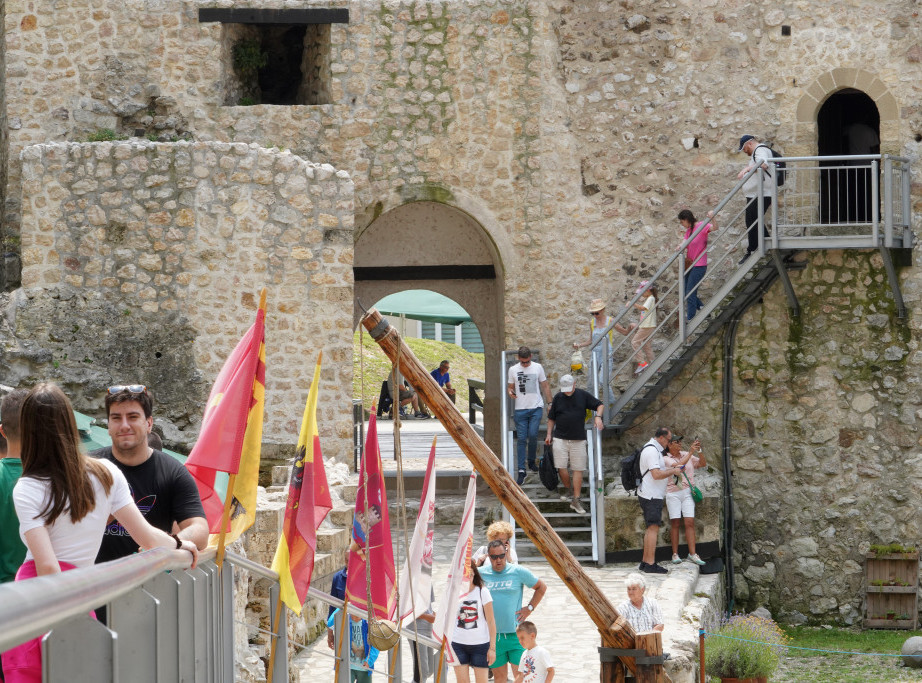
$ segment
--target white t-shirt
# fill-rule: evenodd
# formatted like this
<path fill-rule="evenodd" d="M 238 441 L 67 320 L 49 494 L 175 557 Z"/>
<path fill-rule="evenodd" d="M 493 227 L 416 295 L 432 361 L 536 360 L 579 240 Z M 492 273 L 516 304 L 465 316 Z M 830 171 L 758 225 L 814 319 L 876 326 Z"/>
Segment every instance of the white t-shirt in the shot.
<path fill-rule="evenodd" d="M 451 640 L 465 645 L 476 645 L 489 642 L 489 629 L 485 616 L 483 606 L 493 602 L 489 589 L 474 586 L 473 590 L 459 597 L 459 609 L 457 619 Z"/>
<path fill-rule="evenodd" d="M 661 446 L 655 439 L 651 439 L 643 448 L 640 458 L 640 471 L 643 476 L 638 492 L 638 496 L 648 499 L 665 499 L 668 478 L 655 480 L 648 470 L 659 469 L 665 469 Z"/>
<path fill-rule="evenodd" d="M 518 671 L 524 673 L 523 683 L 544 683 L 546 679 L 548 669 L 554 666 L 549 653 L 543 646 L 536 645 L 535 647 L 524 652 L 519 664 Z"/>
<path fill-rule="evenodd" d="M 744 196 L 748 198 L 755 197 L 759 191 L 759 175 L 762 174 L 762 192 L 763 196 L 771 196 L 774 183 L 773 171 L 766 171 L 764 170 L 753 173 L 746 181 L 743 187 Z M 754 151 L 750 163 L 760 165 L 774 159 L 770 149 L 764 145 L 758 145 Z M 773 164 L 767 163 L 768 167 L 771 168 Z"/>
<path fill-rule="evenodd" d="M 540 408 L 544 405 L 540 391 L 540 383 L 548 381 L 541 365 L 533 361 L 525 368 L 519 362 L 508 370 L 507 384 L 513 384 L 516 394 L 514 410 L 520 410 Z"/>
<path fill-rule="evenodd" d="M 115 465 L 106 460 L 96 460 L 111 472 L 113 484 L 107 496 L 102 485 L 95 476 L 90 475 L 96 503 L 95 507 L 77 523 L 73 523 L 68 511 L 59 516 L 49 527 L 39 515 L 46 505 L 50 491 L 50 482 L 30 477 L 21 477 L 13 489 L 13 501 L 20 523 L 20 535 L 25 543 L 25 533 L 33 529 L 46 526 L 49 534 L 56 559 L 80 567 L 93 565 L 101 544 L 104 531 L 110 515 L 134 502 L 124 475 Z M 33 560 L 32 552 L 27 549 L 25 560 Z"/>
<path fill-rule="evenodd" d="M 653 295 L 649 295 L 642 305 L 647 310 L 642 312 L 641 313 L 640 322 L 638 326 L 641 328 L 654 328 L 657 326 L 656 305 L 656 300 Z"/>

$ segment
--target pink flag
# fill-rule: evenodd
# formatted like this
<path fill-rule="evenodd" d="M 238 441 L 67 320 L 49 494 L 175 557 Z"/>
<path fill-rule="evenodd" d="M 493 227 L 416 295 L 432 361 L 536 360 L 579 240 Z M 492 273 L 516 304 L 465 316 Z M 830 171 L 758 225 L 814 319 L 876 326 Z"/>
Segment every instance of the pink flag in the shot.
<path fill-rule="evenodd" d="M 396 575 L 387 501 L 377 436 L 376 417 L 373 413 L 370 419 L 367 437 L 359 474 L 359 485 L 356 501 L 348 566 L 346 594 L 347 602 L 366 607 L 370 601 L 375 615 L 380 619 L 393 619 L 396 611 Z M 370 581 L 370 597 L 367 589 Z"/>
<path fill-rule="evenodd" d="M 457 619 L 460 595 L 467 586 L 471 578 L 470 562 L 471 564 L 476 491 L 476 472 L 471 472 L 462 522 L 449 571 L 445 590 L 439 603 L 433 626 L 433 638 L 444 645 L 447 661 L 452 665 L 457 659 L 450 646 L 450 642 Z"/>
<path fill-rule="evenodd" d="M 400 609 L 400 621 L 411 620 L 428 611 L 432 592 L 433 547 L 435 496 L 435 471 L 434 466 L 436 443 L 434 436 L 427 466 L 418 516 L 414 532 L 409 544 L 409 559 L 400 575 L 399 593 L 401 602 Z"/>

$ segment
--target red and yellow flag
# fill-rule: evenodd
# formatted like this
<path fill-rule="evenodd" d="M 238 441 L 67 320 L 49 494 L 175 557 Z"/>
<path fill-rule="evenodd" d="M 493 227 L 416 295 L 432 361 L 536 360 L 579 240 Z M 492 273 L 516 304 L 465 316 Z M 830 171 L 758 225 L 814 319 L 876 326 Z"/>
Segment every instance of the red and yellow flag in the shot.
<path fill-rule="evenodd" d="M 216 489 L 218 473 L 236 474 L 233 489 L 226 491 L 232 502 L 225 543 L 232 543 L 255 521 L 256 495 L 262 436 L 265 395 L 265 327 L 266 295 L 265 288 L 261 294 L 256 320 L 234 349 L 214 382 L 205 411 L 198 439 L 185 464 L 197 483 L 211 533 L 219 534 L 225 503 Z"/>
<path fill-rule="evenodd" d="M 376 415 L 371 413 L 367 437 L 359 474 L 359 484 L 353 521 L 351 550 L 348 563 L 346 597 L 347 601 L 356 605 L 370 605 L 378 619 L 393 619 L 396 611 L 396 575 L 388 507 L 377 436 Z M 370 582 L 370 596 L 366 588 Z"/>
<path fill-rule="evenodd" d="M 282 534 L 271 567 L 279 576 L 281 600 L 294 612 L 299 615 L 306 598 L 313 570 L 316 545 L 316 530 L 332 508 L 332 503 L 325 472 L 320 445 L 316 415 L 322 354 L 318 358 L 302 420 L 295 459 L 292 468 Z"/>

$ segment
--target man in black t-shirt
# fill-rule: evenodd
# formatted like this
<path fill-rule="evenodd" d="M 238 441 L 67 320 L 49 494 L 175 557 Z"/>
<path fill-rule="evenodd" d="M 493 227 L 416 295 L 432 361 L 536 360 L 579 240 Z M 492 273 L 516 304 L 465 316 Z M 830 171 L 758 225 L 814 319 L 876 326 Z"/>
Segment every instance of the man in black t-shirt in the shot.
<path fill-rule="evenodd" d="M 560 381 L 560 392 L 553 397 L 548 415 L 546 444 L 553 444 L 554 465 L 557 469 L 562 483 L 567 491 L 561 495 L 561 500 L 570 500 L 570 508 L 581 515 L 586 513 L 580 501 L 583 473 L 587 468 L 587 448 L 585 427 L 587 411 L 595 411 L 594 426 L 600 430 L 604 428 L 602 417 L 605 405 L 593 395 L 581 389 L 575 388 L 574 378 L 569 374 L 563 376 Z M 568 467 L 572 470 L 572 499 L 569 494 L 571 484 Z"/>
<path fill-rule="evenodd" d="M 91 456 L 109 459 L 125 474 L 134 500 L 149 524 L 168 533 L 174 533 L 174 524 L 179 538 L 194 542 L 200 550 L 208 544 L 208 525 L 195 481 L 186 469 L 175 459 L 161 451 L 150 448 L 147 439 L 153 424 L 152 413 L 153 401 L 149 391 L 141 385 L 109 387 L 105 402 L 108 418 L 108 430 L 113 446 L 93 451 Z M 123 527 L 113 519 L 106 528 L 101 547 L 96 559 L 97 563 L 117 559 L 137 552 L 138 546 Z"/>

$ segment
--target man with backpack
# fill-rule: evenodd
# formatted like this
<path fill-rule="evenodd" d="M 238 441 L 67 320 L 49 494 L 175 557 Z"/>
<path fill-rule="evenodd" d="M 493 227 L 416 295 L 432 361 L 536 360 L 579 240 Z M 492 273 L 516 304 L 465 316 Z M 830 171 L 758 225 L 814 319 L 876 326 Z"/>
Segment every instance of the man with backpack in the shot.
<path fill-rule="evenodd" d="M 776 170 L 770 162 L 774 157 L 771 148 L 761 143 L 752 135 L 744 135 L 740 138 L 739 149 L 750 157 L 750 163 L 737 175 L 740 180 L 756 166 L 761 166 L 761 172 L 755 173 L 747 179 L 743 187 L 743 192 L 747 202 L 745 210 L 745 221 L 748 228 L 748 243 L 747 250 L 740 263 L 744 262 L 754 252 L 758 250 L 759 193 L 760 189 L 759 176 L 762 175 L 761 192 L 763 205 L 762 212 L 767 211 L 771 207 L 775 179 L 774 174 Z M 763 236 L 768 237 L 767 229 L 763 223 Z"/>
<path fill-rule="evenodd" d="M 638 491 L 638 499 L 643 512 L 646 529 L 643 541 L 643 557 L 638 569 L 646 573 L 665 574 L 668 570 L 655 563 L 655 553 L 668 481 L 669 477 L 681 474 L 681 467 L 667 468 L 663 458 L 665 449 L 672 437 L 671 430 L 665 427 L 660 427 L 655 432 L 654 437 L 642 447 L 639 460 L 639 466 L 641 474 L 641 481 Z"/>

